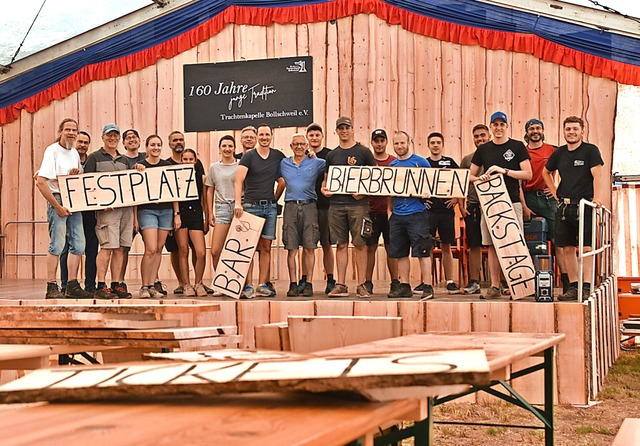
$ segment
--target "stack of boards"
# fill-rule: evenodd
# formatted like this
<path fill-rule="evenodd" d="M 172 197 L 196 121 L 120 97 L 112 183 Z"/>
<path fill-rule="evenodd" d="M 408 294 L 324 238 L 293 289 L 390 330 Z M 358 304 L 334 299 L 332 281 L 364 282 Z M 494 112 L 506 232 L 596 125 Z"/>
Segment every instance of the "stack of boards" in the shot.
<path fill-rule="evenodd" d="M 138 300 L 116 300 L 112 301 L 63 299 L 65 300 L 6 300 L 0 306 L 0 344 L 99 346 L 108 346 L 145 349 L 173 349 L 188 350 L 236 345 L 240 340 L 235 326 L 217 327 L 186 327 L 181 325 L 181 316 L 185 314 L 219 310 L 219 304 L 193 300 L 164 300 L 160 301 Z"/>

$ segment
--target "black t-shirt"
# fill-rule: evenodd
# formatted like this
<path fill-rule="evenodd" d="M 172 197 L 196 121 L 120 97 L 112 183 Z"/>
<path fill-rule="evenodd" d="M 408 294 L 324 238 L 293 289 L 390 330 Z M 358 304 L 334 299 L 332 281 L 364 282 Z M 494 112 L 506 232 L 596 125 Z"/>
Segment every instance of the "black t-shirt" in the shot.
<path fill-rule="evenodd" d="M 197 159 L 194 167 L 196 174 L 203 175 L 206 173 L 203 165 L 200 159 Z M 166 161 L 171 165 L 176 165 L 181 164 L 180 162 L 176 162 L 173 158 L 170 157 L 165 160 Z"/>
<path fill-rule="evenodd" d="M 517 171 L 521 170 L 520 165 L 521 162 L 531 158 L 524 144 L 520 141 L 509 139 L 503 144 L 497 144 L 492 140 L 478 147 L 472 159 L 472 163 L 482 167 L 487 170 L 494 165 L 511 170 Z M 520 202 L 519 193 L 520 189 L 519 180 L 513 178 L 505 175 L 505 184 L 511 200 L 514 204 Z"/>
<path fill-rule="evenodd" d="M 196 182 L 198 194 L 199 198 L 187 201 L 179 201 L 179 209 L 181 213 L 185 212 L 190 206 L 201 211 L 203 210 L 202 206 L 203 180 L 203 175 L 196 172 Z"/>
<path fill-rule="evenodd" d="M 138 205 L 138 210 L 148 209 L 148 210 L 171 209 L 173 208 L 173 202 L 164 202 L 162 203 L 153 203 Z M 173 165 L 167 160 L 161 160 L 156 164 L 150 164 L 146 158 L 138 163 L 148 168 L 153 168 L 166 166 Z"/>
<path fill-rule="evenodd" d="M 434 198 L 430 198 L 431 203 L 430 212 L 435 212 L 455 214 L 454 208 L 448 208 L 445 202 L 451 199 Z M 431 158 L 427 158 L 432 168 L 447 168 L 451 169 L 459 167 L 453 158 L 445 156 L 442 156 L 440 160 L 436 161 Z"/>
<path fill-rule="evenodd" d="M 270 148 L 268 157 L 265 159 L 261 157 L 257 149 L 251 150 L 245 153 L 241 159 L 238 165 L 247 167 L 248 171 L 244 183 L 244 202 L 249 203 L 256 202 L 260 200 L 275 200 L 274 187 L 274 183 L 281 177 L 280 166 L 280 162 L 286 156 L 279 150 Z"/>
<path fill-rule="evenodd" d="M 594 183 L 591 168 L 600 165 L 604 165 L 599 149 L 593 144 L 583 142 L 580 146 L 574 150 L 570 151 L 566 145 L 559 147 L 550 157 L 546 164 L 545 168 L 551 172 L 558 170 L 560 174 L 561 180 L 557 190 L 557 194 L 559 198 L 579 199 L 583 198 L 588 200 L 592 200 L 594 196 Z"/>
<path fill-rule="evenodd" d="M 329 167 L 333 165 L 340 166 L 376 166 L 377 164 L 373 154 L 368 147 L 364 146 L 357 142 L 354 146 L 348 149 L 344 149 L 339 146 L 328 154 L 326 160 L 326 170 L 329 171 Z M 332 204 L 351 205 L 355 204 L 368 206 L 368 198 L 363 198 L 357 201 L 351 194 L 336 194 L 331 196 L 330 200 Z"/>
<path fill-rule="evenodd" d="M 317 209 L 328 209 L 330 204 L 330 198 L 323 195 L 321 191 L 322 185 L 324 179 L 324 175 L 319 175 L 316 184 L 316 192 L 318 197 L 317 202 Z M 326 160 L 328 155 L 332 150 L 324 146 L 321 151 L 317 152 L 316 155 L 318 158 Z"/>
<path fill-rule="evenodd" d="M 139 152 L 137 157 L 129 157 L 125 151 L 124 157 L 129 169 L 133 169 L 136 163 L 137 164 L 146 159 L 146 153 L 144 152 Z"/>

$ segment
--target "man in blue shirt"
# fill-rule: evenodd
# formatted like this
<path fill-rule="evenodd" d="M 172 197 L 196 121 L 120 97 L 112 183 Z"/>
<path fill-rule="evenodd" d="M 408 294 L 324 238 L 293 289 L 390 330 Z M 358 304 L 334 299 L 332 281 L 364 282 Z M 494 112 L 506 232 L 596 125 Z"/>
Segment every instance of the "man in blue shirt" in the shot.
<path fill-rule="evenodd" d="M 287 261 L 290 278 L 290 286 L 286 296 L 294 297 L 299 295 L 296 259 L 299 246 L 303 248 L 304 261 L 300 269 L 304 277 L 312 278 L 315 260 L 315 252 L 320 236 L 318 221 L 316 182 L 318 177 L 325 172 L 325 160 L 315 157 L 310 159 L 307 155 L 308 144 L 306 138 L 303 134 L 296 133 L 292 137 L 290 145 L 294 155 L 283 159 L 280 166 L 281 174 L 286 184 L 285 202 L 283 222 L 283 244 L 288 253 Z M 313 289 L 311 281 L 304 280 L 302 295 L 306 297 L 313 297 Z"/>
<path fill-rule="evenodd" d="M 389 257 L 398 259 L 398 273 L 400 285 L 389 293 L 387 297 L 394 298 L 413 297 L 413 292 L 409 282 L 410 274 L 410 265 L 409 252 L 411 248 L 411 256 L 418 259 L 422 277 L 425 282 L 421 296 L 423 300 L 433 297 L 433 288 L 430 283 L 430 254 L 432 243 L 429 227 L 429 221 L 427 207 L 422 199 L 415 197 L 390 197 L 388 206 L 389 218 L 390 245 L 388 253 Z M 430 167 L 429 162 L 424 158 L 409 151 L 411 140 L 408 134 L 402 131 L 397 131 L 393 137 L 393 145 L 398 159 L 391 162 L 389 166 L 406 167 Z"/>

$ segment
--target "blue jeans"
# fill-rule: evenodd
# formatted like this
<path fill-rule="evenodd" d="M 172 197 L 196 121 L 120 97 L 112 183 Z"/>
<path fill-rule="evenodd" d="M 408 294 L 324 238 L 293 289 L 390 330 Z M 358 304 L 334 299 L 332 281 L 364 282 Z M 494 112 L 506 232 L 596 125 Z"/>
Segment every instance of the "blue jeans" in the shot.
<path fill-rule="evenodd" d="M 259 204 L 249 203 L 243 203 L 243 209 L 244 211 L 265 219 L 265 222 L 262 231 L 261 237 L 268 240 L 275 240 L 276 233 L 277 211 L 277 205 L 274 203 Z"/>
<path fill-rule="evenodd" d="M 47 216 L 50 239 L 50 243 L 48 252 L 59 257 L 64 249 L 66 240 L 69 240 L 69 249 L 72 254 L 79 255 L 83 255 L 85 250 L 85 239 L 81 212 L 72 213 L 70 216 L 60 217 L 50 203 L 47 203 Z M 59 193 L 53 195 L 60 204 L 61 201 Z"/>
<path fill-rule="evenodd" d="M 83 221 L 83 226 L 85 238 L 85 289 L 96 289 L 96 280 L 97 270 L 96 259 L 99 245 L 95 230 L 96 222 L 96 218 L 95 211 L 82 211 Z M 61 284 L 62 288 L 66 288 L 68 277 L 68 267 L 67 263 L 69 247 L 68 239 L 60 256 L 60 268 Z"/>

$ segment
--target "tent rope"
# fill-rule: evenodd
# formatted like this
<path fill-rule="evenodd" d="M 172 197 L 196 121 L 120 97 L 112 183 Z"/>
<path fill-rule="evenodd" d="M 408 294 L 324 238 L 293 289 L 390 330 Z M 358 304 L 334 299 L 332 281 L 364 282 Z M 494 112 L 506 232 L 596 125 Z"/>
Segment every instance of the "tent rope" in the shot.
<path fill-rule="evenodd" d="M 24 43 L 37 19 L 45 4 L 47 0 L 43 0 L 43 2 L 36 15 L 25 35 L 8 65 L 8 67 L 10 67 L 17 57 Z"/>

